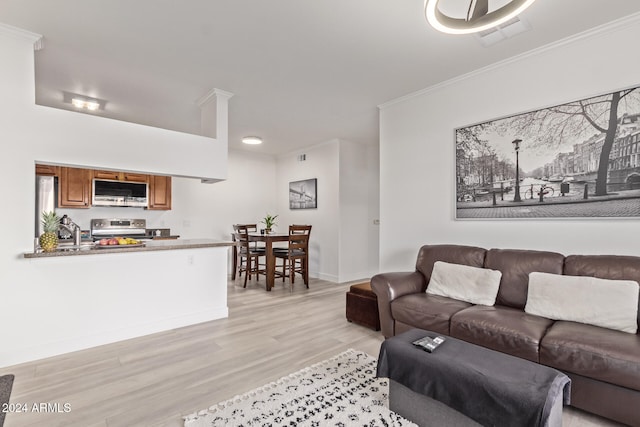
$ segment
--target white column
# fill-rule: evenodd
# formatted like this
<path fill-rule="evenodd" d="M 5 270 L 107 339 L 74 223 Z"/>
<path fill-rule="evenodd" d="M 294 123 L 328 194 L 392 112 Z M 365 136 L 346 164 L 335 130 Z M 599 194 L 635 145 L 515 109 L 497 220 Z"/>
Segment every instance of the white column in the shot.
<path fill-rule="evenodd" d="M 214 138 L 220 142 L 228 143 L 228 101 L 234 94 L 214 88 L 199 100 L 198 104 L 201 110 L 201 135 Z"/>

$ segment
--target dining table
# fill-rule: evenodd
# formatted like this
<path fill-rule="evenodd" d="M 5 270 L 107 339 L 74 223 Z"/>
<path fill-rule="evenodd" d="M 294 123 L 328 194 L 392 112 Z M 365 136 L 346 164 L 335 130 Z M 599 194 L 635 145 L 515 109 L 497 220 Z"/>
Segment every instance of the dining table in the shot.
<path fill-rule="evenodd" d="M 273 242 L 289 242 L 289 233 L 263 233 L 255 232 L 253 233 L 248 233 L 249 242 L 265 242 L 266 274 L 266 290 L 270 292 L 273 287 L 275 282 L 276 257 L 273 253 Z"/>

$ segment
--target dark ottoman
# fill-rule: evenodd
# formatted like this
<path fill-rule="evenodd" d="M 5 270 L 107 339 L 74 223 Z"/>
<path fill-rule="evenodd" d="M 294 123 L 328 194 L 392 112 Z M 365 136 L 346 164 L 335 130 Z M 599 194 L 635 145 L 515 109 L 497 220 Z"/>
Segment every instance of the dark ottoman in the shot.
<path fill-rule="evenodd" d="M 562 406 L 570 403 L 570 379 L 560 371 L 522 359 L 449 337 L 432 354 L 414 346 L 412 342 L 425 336 L 436 337 L 437 333 L 416 329 L 404 333 L 388 339 L 382 344 L 378 361 L 378 376 L 390 379 L 389 405 L 391 410 L 420 425 L 439 425 L 474 426 L 478 424 L 485 426 L 501 426 L 554 427 L 562 425 Z M 448 421 L 455 414 L 457 419 Z"/>
<path fill-rule="evenodd" d="M 373 329 L 377 331 L 380 330 L 380 322 L 376 294 L 372 291 L 370 282 L 352 285 L 346 295 L 346 317 L 349 322 L 353 322 Z"/>

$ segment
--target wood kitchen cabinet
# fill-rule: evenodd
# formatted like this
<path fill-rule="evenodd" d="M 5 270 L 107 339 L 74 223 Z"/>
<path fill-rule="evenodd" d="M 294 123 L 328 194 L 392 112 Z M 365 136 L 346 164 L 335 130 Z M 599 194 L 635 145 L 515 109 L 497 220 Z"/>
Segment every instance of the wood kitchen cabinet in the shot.
<path fill-rule="evenodd" d="M 112 171 L 94 170 L 93 173 L 93 177 L 99 179 L 113 180 L 133 182 L 138 182 L 147 183 L 149 179 L 148 175 L 136 173 Z"/>
<path fill-rule="evenodd" d="M 86 169 L 63 167 L 59 167 L 59 174 L 58 207 L 67 208 L 91 208 L 91 202 L 92 170 Z"/>
<path fill-rule="evenodd" d="M 148 210 L 171 210 L 172 204 L 172 181 L 170 176 L 161 176 L 115 171 L 96 170 L 36 164 L 36 175 L 58 176 L 58 207 L 65 208 L 91 208 L 92 181 L 94 178 L 112 180 L 148 183 Z"/>
<path fill-rule="evenodd" d="M 150 175 L 149 180 L 148 209 L 153 210 L 171 210 L 172 199 L 171 178 L 170 176 L 162 176 Z"/>
<path fill-rule="evenodd" d="M 45 176 L 57 176 L 59 172 L 57 166 L 50 165 L 36 164 L 35 167 L 36 175 Z"/>

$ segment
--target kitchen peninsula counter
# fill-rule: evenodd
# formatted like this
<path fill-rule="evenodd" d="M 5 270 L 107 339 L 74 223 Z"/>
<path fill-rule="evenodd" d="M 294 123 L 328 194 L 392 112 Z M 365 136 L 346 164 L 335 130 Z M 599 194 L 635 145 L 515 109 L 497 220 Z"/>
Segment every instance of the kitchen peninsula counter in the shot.
<path fill-rule="evenodd" d="M 227 294 L 231 243 L 220 239 L 179 239 L 175 240 L 144 241 L 144 246 L 121 246 L 105 249 L 91 245 L 77 249 L 67 248 L 48 253 L 42 252 L 19 254 L 24 279 L 16 286 L 10 286 L 11 292 L 30 302 L 29 311 L 40 314 L 43 339 L 33 345 L 16 360 L 36 359 L 69 352 L 228 317 Z M 51 277 L 63 278 L 52 285 Z"/>
<path fill-rule="evenodd" d="M 135 245 L 118 245 L 103 247 L 97 245 L 78 248 L 59 248 L 55 251 L 51 252 L 44 252 L 40 250 L 33 252 L 24 253 L 24 258 L 38 258 L 63 257 L 85 255 L 92 255 L 111 254 L 127 252 L 143 252 L 203 248 L 224 247 L 233 246 L 232 242 L 209 239 L 173 239 L 171 240 L 157 240 L 145 241 L 143 246 Z"/>

